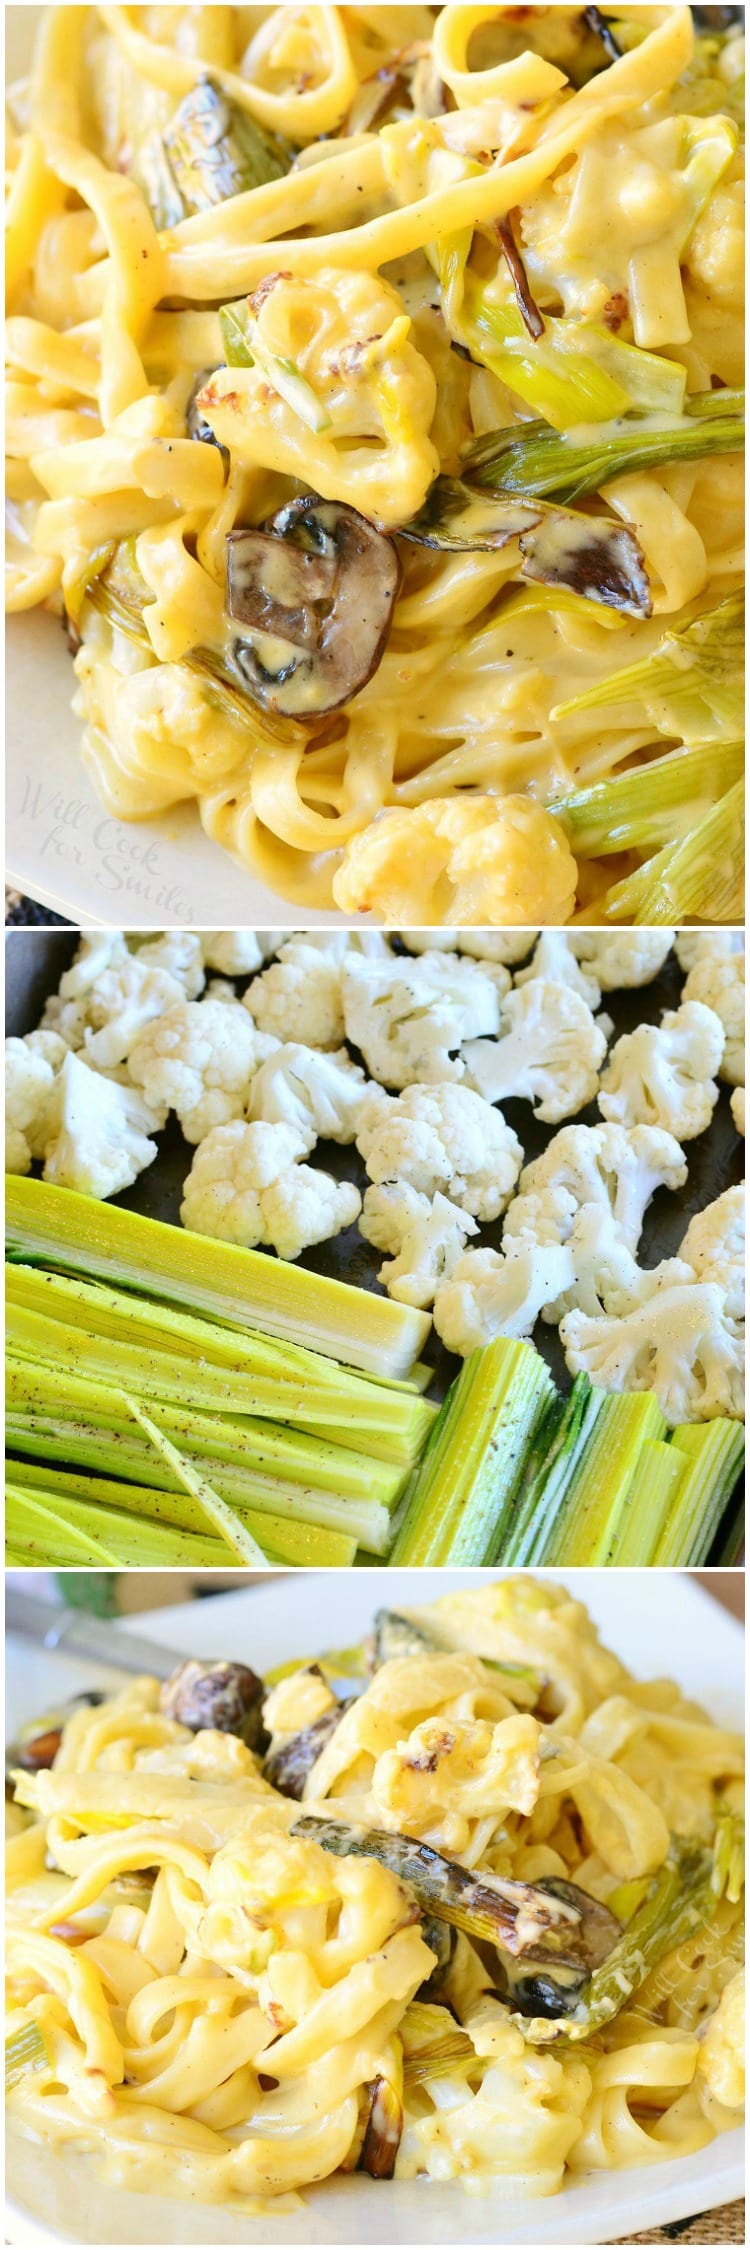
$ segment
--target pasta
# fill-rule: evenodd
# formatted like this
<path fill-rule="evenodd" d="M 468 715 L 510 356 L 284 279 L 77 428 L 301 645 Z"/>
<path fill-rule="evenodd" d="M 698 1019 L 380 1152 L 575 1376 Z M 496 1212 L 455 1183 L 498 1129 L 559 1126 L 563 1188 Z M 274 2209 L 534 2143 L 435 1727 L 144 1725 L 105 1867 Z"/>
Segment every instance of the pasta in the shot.
<path fill-rule="evenodd" d="M 742 1745 L 665 1680 L 637 1681 L 600 1642 L 583 1606 L 564 1590 L 522 1575 L 445 1597 L 428 1611 L 378 1616 L 374 1646 L 282 1669 L 264 1692 L 243 1666 L 184 1664 L 165 1688 L 141 1678 L 104 1703 L 73 1710 L 50 1768 L 44 1743 L 22 1748 L 8 1874 L 11 2116 L 29 2139 L 90 2151 L 109 2182 L 248 2208 L 359 2165 L 377 2177 L 459 2179 L 470 2189 L 501 2179 L 508 2193 L 552 2194 L 579 2168 L 651 2163 L 697 2150 L 738 2120 L 741 2092 L 739 1798 Z M 261 1696 L 267 1755 L 253 1730 Z"/>
<path fill-rule="evenodd" d="M 29 83 L 11 92 L 7 434 L 10 610 L 45 604 L 68 618 L 85 764 L 108 811 L 138 821 L 193 799 L 207 834 L 296 906 L 331 907 L 419 926 L 737 917 L 741 911 L 739 706 L 733 607 L 741 582 L 742 477 L 731 403 L 742 377 L 740 167 L 736 118 L 741 39 L 695 40 L 688 7 L 627 8 L 591 27 L 578 9 L 478 7 L 57 7 L 46 10 Z M 706 615 L 718 637 L 719 686 L 707 694 L 702 660 L 676 711 L 648 666 Z M 660 803 L 654 759 L 703 746 L 705 785 L 674 813 Z M 605 795 L 598 824 L 579 824 L 580 800 L 636 770 L 645 780 L 629 823 Z M 365 518 L 367 571 L 353 578 L 352 525 Z M 517 438 L 522 444 L 510 482 L 492 459 Z M 611 699 L 607 682 L 636 665 L 639 672 Z M 533 465 L 557 433 L 556 468 Z M 570 455 L 596 465 L 577 486 Z"/>

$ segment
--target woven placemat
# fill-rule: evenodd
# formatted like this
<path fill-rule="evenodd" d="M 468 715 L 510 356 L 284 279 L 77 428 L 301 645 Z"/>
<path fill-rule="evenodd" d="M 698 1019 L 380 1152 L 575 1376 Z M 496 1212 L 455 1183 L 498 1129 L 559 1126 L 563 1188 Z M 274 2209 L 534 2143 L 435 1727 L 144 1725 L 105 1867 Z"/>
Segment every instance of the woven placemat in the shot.
<path fill-rule="evenodd" d="M 691 2244 L 711 2246 L 711 2250 L 723 2250 L 725 2246 L 745 2243 L 745 2204 L 740 2200 L 697 2216 L 677 2221 L 660 2228 L 624 2238 L 618 2238 L 619 2243 L 627 2239 L 627 2244 Z"/>

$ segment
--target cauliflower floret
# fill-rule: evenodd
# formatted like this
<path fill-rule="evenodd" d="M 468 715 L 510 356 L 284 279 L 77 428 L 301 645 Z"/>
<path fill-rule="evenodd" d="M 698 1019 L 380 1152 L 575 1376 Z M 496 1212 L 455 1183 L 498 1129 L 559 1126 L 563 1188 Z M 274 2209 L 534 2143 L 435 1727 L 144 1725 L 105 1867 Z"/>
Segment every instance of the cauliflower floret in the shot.
<path fill-rule="evenodd" d="M 87 1066 L 78 1055 L 68 1051 L 49 1102 L 44 1179 L 99 1199 L 111 1197 L 130 1185 L 158 1154 L 156 1142 L 149 1137 L 162 1123 L 162 1113 L 152 1108 L 133 1086 L 122 1085 Z"/>
<path fill-rule="evenodd" d="M 137 946 L 137 959 L 139 963 L 155 968 L 165 969 L 179 984 L 186 999 L 193 1000 L 201 994 L 206 983 L 201 938 L 200 934 L 178 930 L 171 930 L 159 934 L 157 938 Z"/>
<path fill-rule="evenodd" d="M 372 1245 L 396 1254 L 381 1267 L 378 1277 L 393 1298 L 424 1310 L 432 1304 L 437 1289 L 452 1272 L 463 1251 L 467 1237 L 477 1232 L 476 1222 L 439 1192 L 433 1199 L 406 1184 L 372 1186 L 366 1191 L 359 1230 Z"/>
<path fill-rule="evenodd" d="M 479 1039 L 464 1046 L 467 1081 L 492 1103 L 513 1097 L 531 1100 L 536 1117 L 553 1124 L 583 1108 L 596 1094 L 599 1067 L 606 1052 L 606 1038 L 585 1002 L 570 988 L 544 978 L 535 979 L 509 994 L 503 1005 L 500 1036 L 495 1042 Z"/>
<path fill-rule="evenodd" d="M 511 980 L 503 967 L 473 962 L 435 951 L 416 960 L 401 958 L 388 963 L 349 959 L 344 963 L 342 985 L 346 1038 L 361 1050 L 372 1077 L 397 1091 L 415 1082 L 433 1083 L 464 1077 L 463 1042 L 484 1033 L 497 1033 L 500 1021 L 500 996 Z"/>
<path fill-rule="evenodd" d="M 400 930 L 398 934 L 406 948 L 416 955 L 430 950 L 457 951 L 477 959 L 512 965 L 526 958 L 539 932 L 529 929 L 500 931 L 486 930 L 471 931 L 444 928 L 439 930 Z"/>
<path fill-rule="evenodd" d="M 567 1125 L 551 1139 L 543 1153 L 522 1170 L 518 1192 L 507 1214 L 505 1234 L 529 1231 L 523 1205 L 533 1196 L 536 1205 L 542 1205 L 547 1197 L 564 1189 L 572 1200 L 573 1212 L 585 1204 L 596 1203 L 611 1213 L 619 1237 L 633 1252 L 637 1248 L 646 1210 L 656 1189 L 663 1186 L 675 1191 L 687 1181 L 687 1165 L 679 1144 L 672 1134 L 653 1126 L 596 1125 Z M 569 1229 L 562 1235 L 546 1234 L 545 1239 L 566 1239 Z"/>
<path fill-rule="evenodd" d="M 206 967 L 217 970 L 224 976 L 232 977 L 255 973 L 276 951 L 284 933 L 279 931 L 259 931 L 249 930 L 215 931 L 205 930 L 200 933 L 203 958 Z"/>
<path fill-rule="evenodd" d="M 730 1105 L 733 1119 L 738 1133 L 744 1137 L 745 1133 L 745 1089 L 743 1085 L 734 1089 L 730 1098 Z"/>
<path fill-rule="evenodd" d="M 680 966 L 686 975 L 698 964 L 706 960 L 717 960 L 732 954 L 735 950 L 735 933 L 729 929 L 714 928 L 707 930 L 683 930 L 676 932 L 675 951 Z"/>
<path fill-rule="evenodd" d="M 516 973 L 515 982 L 519 987 L 536 978 L 543 978 L 562 983 L 578 994 L 593 1012 L 598 1008 L 601 1000 L 601 989 L 593 967 L 580 957 L 585 948 L 588 932 L 573 933 L 562 930 L 547 929 L 541 933 L 531 960 L 527 966 Z"/>
<path fill-rule="evenodd" d="M 724 1030 L 717 1013 L 695 1000 L 663 1015 L 659 1025 L 644 1023 L 617 1041 L 602 1077 L 598 1100 L 604 1118 L 627 1125 L 647 1123 L 665 1128 L 682 1141 L 696 1137 L 708 1127 L 719 1093 L 713 1077 L 718 1070 L 724 1047 Z"/>
<path fill-rule="evenodd" d="M 109 969 L 127 963 L 128 951 L 124 934 L 118 931 L 84 933 L 70 968 L 62 975 L 58 992 L 47 999 L 40 1022 L 40 1029 L 54 1031 L 70 1048 L 77 1050 L 83 1046 L 90 1019 L 88 1013 L 88 998 L 91 990 Z"/>
<path fill-rule="evenodd" d="M 675 930 L 634 929 L 609 932 L 582 930 L 576 933 L 575 945 L 578 957 L 596 977 L 603 991 L 640 987 L 652 981 L 660 973 L 674 942 Z"/>
<path fill-rule="evenodd" d="M 448 1349 L 462 1356 L 500 1336 L 520 1338 L 530 1335 L 542 1309 L 573 1286 L 574 1264 L 570 1247 L 558 1243 L 540 1244 L 521 1237 L 508 1242 L 501 1253 L 488 1248 L 468 1251 L 458 1259 L 450 1278 L 437 1291 L 434 1312 L 434 1327 Z"/>
<path fill-rule="evenodd" d="M 284 959 L 275 962 L 251 983 L 241 1001 L 261 1031 L 274 1035 L 282 1042 L 305 1042 L 323 1049 L 340 1049 L 345 1033 L 341 990 L 342 964 L 296 938 L 285 948 Z"/>
<path fill-rule="evenodd" d="M 111 933 L 115 942 L 100 945 L 97 938 L 84 936 L 73 964 L 61 979 L 58 995 L 46 1003 L 41 1026 L 53 1028 L 75 1052 L 85 1047 L 87 1059 L 93 1067 L 107 1071 L 128 1060 L 130 1049 L 144 1027 L 184 997 L 184 984 L 164 966 L 153 965 L 149 958 L 150 946 L 135 955 L 129 952 L 121 933 Z"/>
<path fill-rule="evenodd" d="M 203 997 L 207 1000 L 213 1000 L 225 1004 L 235 1005 L 237 1001 L 237 995 L 234 985 L 227 979 L 218 977 L 208 978 Z"/>
<path fill-rule="evenodd" d="M 284 1043 L 259 1068 L 251 1084 L 248 1111 L 249 1118 L 288 1122 L 306 1137 L 308 1151 L 320 1136 L 344 1144 L 354 1141 L 364 1096 L 368 1090 L 365 1075 L 343 1047 L 333 1052 L 319 1052 L 301 1043 Z"/>
<path fill-rule="evenodd" d="M 197 1002 L 180 1002 L 144 1029 L 130 1052 L 129 1063 L 130 1075 L 152 1103 L 165 1103 L 176 1110 L 186 1140 L 199 1143 L 212 1129 L 244 1114 L 253 1072 L 277 1044 L 259 1033 L 241 1003 L 204 999 Z"/>
<path fill-rule="evenodd" d="M 508 924 L 568 922 L 576 901 L 577 866 L 561 827 L 542 806 L 523 796 L 475 795 L 431 800 L 415 808 L 389 807 L 348 843 L 332 886 L 337 905 L 345 912 L 376 911 L 386 924 L 440 924 L 452 913 L 458 927 L 498 928 Z"/>
<path fill-rule="evenodd" d="M 23 1174 L 28 1173 L 33 1159 L 43 1156 L 46 1142 L 49 1105 L 57 1075 L 69 1050 L 65 1043 L 55 1032 L 41 1030 L 19 1038 L 7 1038 L 5 1047 L 5 1171 Z"/>
<path fill-rule="evenodd" d="M 294 957 L 295 949 L 303 944 L 305 949 L 324 954 L 330 961 L 340 963 L 349 955 L 362 955 L 366 958 L 388 960 L 393 958 L 389 935 L 373 927 L 360 930 L 346 928 L 286 933 L 278 948 L 280 958 Z"/>
<path fill-rule="evenodd" d="M 611 1391 L 653 1391 L 669 1426 L 708 1420 L 722 1414 L 742 1421 L 744 1414 L 744 1350 L 735 1325 L 729 1318 L 721 1286 L 697 1281 L 690 1266 L 677 1260 L 640 1278 L 638 1301 L 624 1299 L 617 1313 L 592 1317 L 575 1309 L 565 1314 L 560 1330 L 570 1373 L 587 1372 L 593 1384 Z"/>
<path fill-rule="evenodd" d="M 506 1207 L 523 1159 L 522 1145 L 500 1114 L 478 1095 L 462 1085 L 411 1086 L 399 1095 L 382 1118 L 367 1112 L 357 1135 L 357 1146 L 364 1157 L 369 1177 L 376 1183 L 404 1181 L 430 1198 L 440 1189 L 463 1210 L 486 1222 L 496 1219 Z"/>
<path fill-rule="evenodd" d="M 682 995 L 683 1004 L 695 1002 L 704 1004 L 718 1016 L 724 1028 L 725 1044 L 719 1068 L 719 1078 L 733 1086 L 745 1084 L 744 1018 L 745 1014 L 745 966 L 744 953 L 739 952 L 727 957 L 705 956 L 694 963 L 687 976 Z"/>
<path fill-rule="evenodd" d="M 692 1267 L 700 1281 L 718 1283 L 724 1291 L 727 1311 L 734 1320 L 744 1320 L 745 1212 L 744 1186 L 737 1186 L 729 1189 L 692 1218 L 680 1247 L 679 1256 Z"/>
<path fill-rule="evenodd" d="M 331 1238 L 358 1217 L 362 1202 L 357 1189 L 301 1162 L 309 1147 L 305 1136 L 286 1123 L 236 1120 L 212 1130 L 199 1146 L 185 1185 L 180 1217 L 185 1228 L 248 1246 L 272 1246 L 281 1258 L 292 1259 L 311 1244 Z"/>
<path fill-rule="evenodd" d="M 724 1988 L 716 2008 L 699 2034 L 698 2074 L 706 2080 L 712 2096 L 727 2109 L 742 2109 L 745 2096 L 745 2032 L 744 1971 L 739 1971 Z"/>

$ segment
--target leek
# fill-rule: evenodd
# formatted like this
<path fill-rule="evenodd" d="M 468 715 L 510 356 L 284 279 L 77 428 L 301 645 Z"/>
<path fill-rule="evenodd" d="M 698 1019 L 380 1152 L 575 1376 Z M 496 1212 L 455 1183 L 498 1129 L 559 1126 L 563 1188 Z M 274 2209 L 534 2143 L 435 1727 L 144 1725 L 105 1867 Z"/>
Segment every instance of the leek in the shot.
<path fill-rule="evenodd" d="M 254 1328 L 305 1346 L 354 1368 L 395 1380 L 408 1377 L 430 1330 L 429 1316 L 388 1299 L 269 1257 L 265 1253 L 200 1236 L 112 1204 L 101 1203 L 37 1179 L 12 1176 L 6 1186 L 6 1226 L 10 1256 L 113 1281 L 121 1288 L 153 1293 L 239 1329 Z"/>
<path fill-rule="evenodd" d="M 601 681 L 553 710 L 552 719 L 576 717 L 585 712 L 637 705 L 644 710 L 659 733 L 681 736 L 686 742 L 713 741 L 714 737 L 734 739 L 743 732 L 743 697 L 742 687 L 744 602 L 741 593 L 732 593 L 708 610 L 668 629 L 656 649 L 648 656 Z"/>
<path fill-rule="evenodd" d="M 695 1567 L 707 1561 L 723 1515 L 742 1471 L 744 1459 L 744 1430 L 740 1424 L 718 1417 L 710 1422 L 677 1427 L 672 1435 L 670 1450 L 679 1459 L 682 1472 L 676 1511 L 666 1522 L 651 1559 L 659 1566 Z"/>
<path fill-rule="evenodd" d="M 713 1888 L 717 1898 L 726 1897 L 732 1905 L 740 1902 L 744 1885 L 744 1861 L 745 1825 L 742 1813 L 726 1801 L 720 1801 L 717 1812 L 717 1825 L 714 1838 Z"/>
<path fill-rule="evenodd" d="M 738 740 L 725 743 L 702 743 L 668 752 L 665 756 L 548 802 L 548 810 L 559 819 L 577 856 L 597 856 L 676 843 L 713 805 L 715 798 L 731 788 L 742 776 L 744 765 L 743 744 Z"/>
<path fill-rule="evenodd" d="M 670 1443 L 660 1439 L 648 1439 L 642 1446 L 634 1468 L 620 1524 L 613 1534 L 605 1560 L 609 1565 L 642 1566 L 652 1564 L 662 1531 L 680 1502 L 680 1489 L 684 1481 L 684 1465 Z"/>
<path fill-rule="evenodd" d="M 186 216 L 194 215 L 287 174 L 295 153 L 288 143 L 264 129 L 248 112 L 229 102 L 220 85 L 206 75 L 186 94 L 162 136 L 163 149 Z"/>
<path fill-rule="evenodd" d="M 466 448 L 461 459 L 461 477 L 473 488 L 571 504 L 617 478 L 677 461 L 683 462 L 736 451 L 744 444 L 744 392 L 724 390 L 697 394 L 686 400 L 683 415 L 617 419 L 588 429 L 578 426 L 560 434 L 540 419 L 487 434 Z"/>
<path fill-rule="evenodd" d="M 227 1543 L 214 1537 L 199 1537 L 140 1519 L 128 1513 L 128 1487 L 114 1486 L 114 1493 L 123 1496 L 120 1505 L 92 1504 L 73 1498 L 57 1478 L 45 1488 L 33 1490 L 15 1480 L 15 1464 L 11 1463 L 6 1490 L 6 1534 L 27 1564 L 58 1569 L 83 1560 L 97 1566 L 104 1560 L 120 1568 L 220 1568 L 228 1563 Z"/>
<path fill-rule="evenodd" d="M 228 1547 L 242 1562 L 251 1566 L 266 1568 L 266 1558 L 264 1551 L 237 1515 L 149 1417 L 136 1400 L 123 1391 L 123 1403 L 157 1451 L 201 1508 L 207 1524 L 225 1538 Z"/>
<path fill-rule="evenodd" d="M 150 1565 L 157 1555 L 143 1544 L 156 1532 L 171 1537 L 177 1535 L 182 1552 L 170 1558 L 174 1566 L 221 1567 L 226 1561 L 225 1544 L 200 1532 L 201 1510 L 183 1488 L 173 1492 L 56 1468 L 52 1485 L 49 1467 L 18 1458 L 8 1464 L 18 1510 L 14 1522 L 24 1534 L 19 1512 L 26 1498 L 38 1493 L 46 1505 L 57 1509 L 62 1501 L 86 1505 L 127 1519 L 130 1543 L 126 1564 Z M 281 1516 L 243 1511 L 243 1519 L 271 1562 L 300 1567 L 346 1567 L 354 1561 L 357 1538 L 304 1522 L 296 1523 Z M 121 1523 L 112 1521 L 110 1532 L 120 1532 Z"/>
<path fill-rule="evenodd" d="M 501 1552 L 503 1533 L 518 1487 L 526 1455 L 554 1396 L 554 1385 L 545 1364 L 532 1345 L 503 1338 L 470 1354 L 452 1387 L 432 1431 L 391 1556 L 391 1564 L 492 1564 Z"/>
<path fill-rule="evenodd" d="M 532 340 L 509 287 L 500 298 L 468 270 L 463 299 L 457 312 L 447 312 L 448 325 L 474 358 L 489 366 L 509 389 L 556 429 L 614 420 L 632 411 L 676 415 L 682 412 L 686 381 L 684 369 L 660 356 L 624 342 L 592 324 L 545 315 L 545 332 L 538 341 Z M 458 294 L 454 284 L 454 304 Z"/>
<path fill-rule="evenodd" d="M 667 927 L 697 920 L 714 923 L 730 923 L 742 919 L 744 870 L 744 782 L 740 781 L 727 791 L 684 839 L 664 848 L 623 881 L 611 887 L 597 903 L 598 920 Z"/>
<path fill-rule="evenodd" d="M 580 1461 L 606 1402 L 606 1394 L 592 1386 L 589 1377 L 580 1373 L 575 1379 L 570 1393 L 555 1415 L 551 1434 L 543 1428 L 540 1464 L 529 1463 L 530 1475 L 510 1522 L 497 1559 L 508 1565 L 532 1565 L 544 1557 L 546 1545 L 558 1513 L 577 1475 Z"/>
<path fill-rule="evenodd" d="M 311 431 L 318 434 L 331 427 L 331 416 L 295 362 L 272 353 L 265 344 L 249 298 L 220 307 L 219 320 L 225 349 L 226 363 L 229 367 L 256 365 L 269 384 Z"/>
<path fill-rule="evenodd" d="M 638 1453 L 645 1440 L 662 1436 L 666 1426 L 655 1397 L 647 1392 L 611 1396 L 605 1393 L 605 1403 L 595 1423 L 575 1481 L 563 1498 L 562 1504 L 544 1546 L 544 1563 L 598 1565 L 605 1562 L 612 1542 L 619 1530 Z"/>
<path fill-rule="evenodd" d="M 713 1854 L 696 1840 L 673 1837 L 665 1863 L 652 1880 L 645 1897 L 605 1961 L 594 1972 L 579 1999 L 573 2014 L 555 2019 L 530 2019 L 514 2015 L 513 2020 L 532 2044 L 542 2044 L 563 2036 L 570 2041 L 586 2040 L 609 2023 L 626 2005 L 657 1963 L 680 1945 L 712 1916 L 717 1900 L 712 1886 Z"/>
<path fill-rule="evenodd" d="M 39 2024 L 33 2019 L 11 2033 L 6 2043 L 5 2060 L 5 2088 L 7 2094 L 26 2074 L 50 2067 L 51 2062 Z"/>

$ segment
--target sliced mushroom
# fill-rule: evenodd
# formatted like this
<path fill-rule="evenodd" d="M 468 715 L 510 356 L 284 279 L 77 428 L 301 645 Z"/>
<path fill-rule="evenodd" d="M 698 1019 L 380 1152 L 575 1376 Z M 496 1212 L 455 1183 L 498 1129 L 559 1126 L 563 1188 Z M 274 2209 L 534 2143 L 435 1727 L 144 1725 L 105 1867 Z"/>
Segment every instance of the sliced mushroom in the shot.
<path fill-rule="evenodd" d="M 292 501 L 260 528 L 233 531 L 227 538 L 227 613 L 241 630 L 233 644 L 234 660 L 251 694 L 264 709 L 300 720 L 312 720 L 346 703 L 364 687 L 381 662 L 400 579 L 400 566 L 394 542 L 354 509 L 310 495 Z"/>
<path fill-rule="evenodd" d="M 251 1669 L 242 1664 L 226 1660 L 208 1661 L 187 1658 L 170 1676 L 160 1691 L 160 1708 L 165 1715 L 196 1732 L 207 1728 L 238 1735 L 251 1749 L 257 1749 L 263 1742 L 262 1706 L 265 1693 L 264 1684 Z"/>

